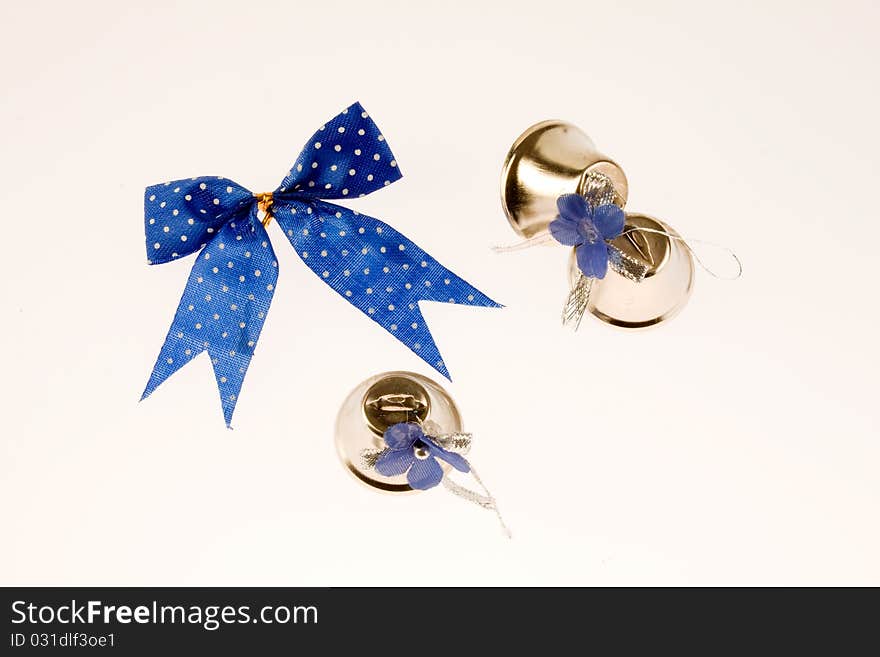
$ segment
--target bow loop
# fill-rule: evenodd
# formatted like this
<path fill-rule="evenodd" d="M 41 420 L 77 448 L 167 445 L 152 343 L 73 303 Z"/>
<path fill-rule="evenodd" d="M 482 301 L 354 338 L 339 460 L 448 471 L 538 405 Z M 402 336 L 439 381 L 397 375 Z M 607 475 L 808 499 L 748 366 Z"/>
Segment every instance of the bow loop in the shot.
<path fill-rule="evenodd" d="M 195 261 L 171 326 L 143 395 L 148 396 L 165 380 L 202 351 L 209 351 L 227 424 L 229 424 L 274 292 L 278 263 L 258 213 L 265 213 L 265 222 L 274 216 L 303 261 L 337 293 L 379 324 L 445 376 L 450 377 L 418 306 L 422 299 L 497 307 L 496 303 L 448 270 L 408 239 L 383 222 L 322 200 L 366 195 L 402 177 L 384 137 L 359 103 L 355 103 L 318 130 L 299 156 L 292 170 L 275 192 L 256 195 L 228 179 L 207 177 L 176 181 L 146 188 L 145 201 L 147 248 L 150 263 L 166 262 L 203 248 Z"/>
<path fill-rule="evenodd" d="M 232 216 L 245 213 L 248 207 L 254 200 L 251 192 L 234 182 L 223 177 L 200 177 L 173 181 L 147 187 L 144 194 L 146 248 L 148 261 L 152 264 L 160 264 L 185 256 L 202 248 Z"/>
<path fill-rule="evenodd" d="M 306 195 L 314 198 L 337 199 L 364 196 L 399 179 L 401 175 L 394 156 L 379 129 L 359 103 L 354 103 L 318 130 L 304 146 L 293 167 L 275 192 L 276 198 L 283 197 L 291 198 L 297 195 Z"/>

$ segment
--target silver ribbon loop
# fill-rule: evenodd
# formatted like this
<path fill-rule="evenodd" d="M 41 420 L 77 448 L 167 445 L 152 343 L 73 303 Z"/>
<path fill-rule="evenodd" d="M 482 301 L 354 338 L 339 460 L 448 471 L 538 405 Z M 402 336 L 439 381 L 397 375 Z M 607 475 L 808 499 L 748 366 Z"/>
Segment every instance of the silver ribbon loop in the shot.
<path fill-rule="evenodd" d="M 604 174 L 592 171 L 588 171 L 584 177 L 582 194 L 589 204 L 594 208 L 601 205 L 614 204 L 621 208 L 625 205 L 622 197 L 618 194 L 610 178 Z"/>

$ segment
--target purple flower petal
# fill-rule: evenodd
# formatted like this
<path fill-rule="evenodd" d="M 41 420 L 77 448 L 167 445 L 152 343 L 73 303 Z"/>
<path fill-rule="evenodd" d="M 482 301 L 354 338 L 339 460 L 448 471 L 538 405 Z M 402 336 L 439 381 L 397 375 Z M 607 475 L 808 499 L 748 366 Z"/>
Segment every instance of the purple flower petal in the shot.
<path fill-rule="evenodd" d="M 560 216 L 578 224 L 582 219 L 591 217 L 592 211 L 585 198 L 577 194 L 565 194 L 558 197 L 557 202 L 557 206 Z"/>
<path fill-rule="evenodd" d="M 383 436 L 385 443 L 390 449 L 395 450 L 410 448 L 418 440 L 425 437 L 420 427 L 414 423 L 399 423 L 389 427 L 385 432 Z"/>
<path fill-rule="evenodd" d="M 583 240 L 579 233 L 577 223 L 560 216 L 549 223 L 549 230 L 554 239 L 561 244 L 569 246 L 574 246 L 581 243 Z"/>
<path fill-rule="evenodd" d="M 433 456 L 441 458 L 458 470 L 466 473 L 470 471 L 470 467 L 466 459 L 458 453 L 447 451 L 431 440 L 426 441 Z"/>
<path fill-rule="evenodd" d="M 410 486 L 415 489 L 422 490 L 428 489 L 433 487 L 440 483 L 443 477 L 443 470 L 435 458 L 430 457 L 424 460 L 415 459 L 407 475 L 407 479 Z"/>
<path fill-rule="evenodd" d="M 608 261 L 608 247 L 604 242 L 600 241 L 593 244 L 583 244 L 576 249 L 576 255 L 578 266 L 583 275 L 592 278 L 603 279 L 607 271 Z"/>
<path fill-rule="evenodd" d="M 376 461 L 375 470 L 385 476 L 393 476 L 400 475 L 407 471 L 416 459 L 413 453 L 412 449 L 403 449 L 397 450 L 389 449 Z"/>
<path fill-rule="evenodd" d="M 611 239 L 621 234 L 623 230 L 625 221 L 625 212 L 615 204 L 605 204 L 596 208 L 593 213 L 593 223 L 602 235 L 605 240 Z"/>

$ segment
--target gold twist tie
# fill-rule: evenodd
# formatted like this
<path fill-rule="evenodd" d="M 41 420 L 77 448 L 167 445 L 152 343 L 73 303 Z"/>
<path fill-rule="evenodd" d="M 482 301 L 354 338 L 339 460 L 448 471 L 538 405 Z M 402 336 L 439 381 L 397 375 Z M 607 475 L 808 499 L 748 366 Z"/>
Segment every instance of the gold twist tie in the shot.
<path fill-rule="evenodd" d="M 258 205 L 258 213 L 263 211 L 264 215 L 262 221 L 262 226 L 267 227 L 272 218 L 271 207 L 274 201 L 272 192 L 266 192 L 255 194 Z"/>

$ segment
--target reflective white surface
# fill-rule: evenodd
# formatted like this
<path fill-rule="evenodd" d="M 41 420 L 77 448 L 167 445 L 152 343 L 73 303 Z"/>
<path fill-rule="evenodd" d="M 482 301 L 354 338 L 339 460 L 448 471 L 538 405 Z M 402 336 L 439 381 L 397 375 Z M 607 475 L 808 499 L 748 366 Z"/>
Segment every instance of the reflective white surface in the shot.
<path fill-rule="evenodd" d="M 0 452 L 0 584 L 184 585 L 547 584 L 880 584 L 880 508 L 876 251 L 880 230 L 873 194 L 878 182 L 877 4 L 853 2 L 450 2 L 440 12 L 418 2 L 3 3 L 0 16 L 0 111 L 2 362 Z M 515 539 L 505 541 L 485 512 L 439 490 L 411 496 L 383 496 L 353 483 L 334 454 L 333 427 L 340 401 L 359 380 L 391 368 L 433 374 L 417 357 L 330 291 L 299 260 L 275 225 L 269 229 L 281 265 L 278 288 L 234 418 L 234 431 L 225 430 L 209 361 L 204 356 L 179 372 L 144 403 L 137 404 L 185 283 L 192 260 L 149 268 L 143 246 L 142 187 L 176 177 L 223 174 L 257 192 L 275 188 L 314 129 L 357 98 L 387 135 L 405 177 L 384 191 L 345 204 L 390 223 L 508 308 L 495 310 L 426 303 L 423 310 L 455 381 L 448 386 L 476 439 L 469 457 L 500 502 Z M 686 312 L 653 330 L 633 334 L 586 320 L 576 335 L 559 327 L 568 252 L 560 246 L 494 256 L 488 247 L 514 240 L 497 198 L 500 167 L 513 138 L 533 122 L 556 116 L 581 126 L 625 169 L 630 185 L 628 208 L 662 218 L 682 234 L 732 246 L 744 261 L 745 277 L 730 284 L 700 274 Z M 416 545 L 445 556 L 443 569 L 400 569 L 400 547 Z M 369 567 L 353 557 L 352 544 L 368 545 Z"/>

